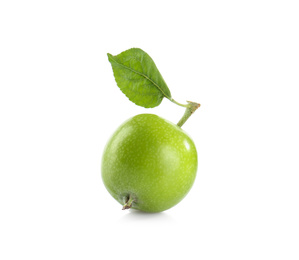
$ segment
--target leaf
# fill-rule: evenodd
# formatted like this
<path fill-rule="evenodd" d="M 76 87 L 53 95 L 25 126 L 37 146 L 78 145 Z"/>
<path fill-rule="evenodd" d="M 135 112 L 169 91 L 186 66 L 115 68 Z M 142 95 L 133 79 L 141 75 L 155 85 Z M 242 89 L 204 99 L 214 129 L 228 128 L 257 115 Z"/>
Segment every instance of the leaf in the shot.
<path fill-rule="evenodd" d="M 108 53 L 108 59 L 111 63 L 115 79 L 118 86 L 125 95 L 133 102 L 137 105 L 147 108 L 155 107 L 159 105 L 164 97 L 171 99 L 171 94 L 162 76 L 158 70 L 154 62 L 148 54 L 139 48 L 133 48 L 123 52 L 118 55 L 114 56 Z"/>

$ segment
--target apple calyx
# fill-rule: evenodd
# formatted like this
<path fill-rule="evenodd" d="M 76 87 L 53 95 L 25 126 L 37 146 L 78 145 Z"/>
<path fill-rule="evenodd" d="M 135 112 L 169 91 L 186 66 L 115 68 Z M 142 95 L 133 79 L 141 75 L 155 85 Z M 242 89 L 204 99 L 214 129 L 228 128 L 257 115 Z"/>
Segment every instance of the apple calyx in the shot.
<path fill-rule="evenodd" d="M 123 206 L 122 210 L 130 209 L 132 206 L 134 200 L 131 195 L 129 195 L 126 200 L 126 202 Z"/>

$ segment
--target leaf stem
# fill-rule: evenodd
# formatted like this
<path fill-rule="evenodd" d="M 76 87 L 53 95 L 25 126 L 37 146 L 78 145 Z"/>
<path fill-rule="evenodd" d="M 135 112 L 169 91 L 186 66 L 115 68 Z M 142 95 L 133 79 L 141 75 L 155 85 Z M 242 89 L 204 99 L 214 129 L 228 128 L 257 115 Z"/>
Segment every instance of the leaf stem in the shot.
<path fill-rule="evenodd" d="M 200 104 L 195 102 L 187 101 L 189 103 L 185 106 L 186 108 L 185 112 L 183 116 L 177 124 L 179 127 L 183 127 L 182 126 L 188 119 L 197 109 L 198 108 L 200 107 Z"/>
<path fill-rule="evenodd" d="M 172 98 L 169 99 L 169 100 L 174 103 L 180 106 L 187 108 L 189 105 L 190 104 L 182 104 L 176 101 Z"/>

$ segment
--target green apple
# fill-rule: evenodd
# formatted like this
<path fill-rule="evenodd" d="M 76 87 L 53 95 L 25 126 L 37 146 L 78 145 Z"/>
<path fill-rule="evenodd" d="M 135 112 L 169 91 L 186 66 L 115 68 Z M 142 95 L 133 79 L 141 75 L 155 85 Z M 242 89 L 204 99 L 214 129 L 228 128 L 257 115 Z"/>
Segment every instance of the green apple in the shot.
<path fill-rule="evenodd" d="M 184 198 L 191 188 L 195 180 L 197 168 L 197 152 L 193 141 L 180 127 L 156 115 L 150 114 L 140 114 L 128 120 L 121 125 L 112 136 L 108 142 L 104 150 L 102 160 L 102 178 L 105 186 L 111 195 L 120 203 L 124 205 L 123 209 L 132 208 L 147 212 L 160 212 L 169 209 L 178 203 Z"/>

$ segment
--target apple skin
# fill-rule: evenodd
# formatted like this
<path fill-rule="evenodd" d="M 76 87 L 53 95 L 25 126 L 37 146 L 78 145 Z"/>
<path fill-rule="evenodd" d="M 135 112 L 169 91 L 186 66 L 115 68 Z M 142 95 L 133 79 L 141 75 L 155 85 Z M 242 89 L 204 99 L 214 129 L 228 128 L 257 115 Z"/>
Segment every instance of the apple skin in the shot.
<path fill-rule="evenodd" d="M 109 192 L 120 204 L 124 205 L 130 196 L 133 198 L 132 208 L 147 212 L 160 212 L 169 209 L 178 203 L 184 198 L 191 188 L 195 180 L 197 169 L 197 152 L 193 141 L 180 127 L 156 115 L 150 114 L 141 114 L 131 118 L 122 124 L 111 137 L 106 146 L 103 153 L 101 170 L 103 183 Z"/>

